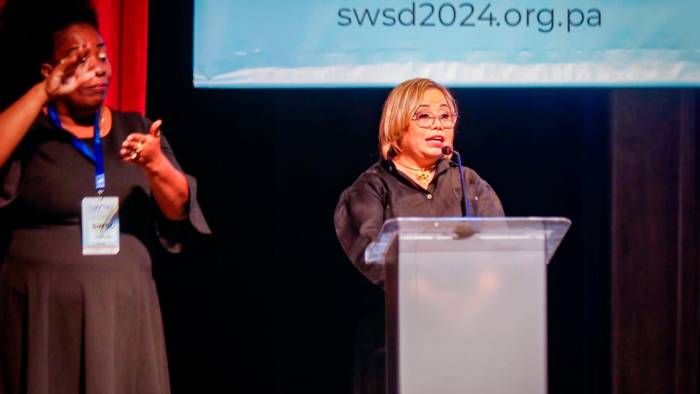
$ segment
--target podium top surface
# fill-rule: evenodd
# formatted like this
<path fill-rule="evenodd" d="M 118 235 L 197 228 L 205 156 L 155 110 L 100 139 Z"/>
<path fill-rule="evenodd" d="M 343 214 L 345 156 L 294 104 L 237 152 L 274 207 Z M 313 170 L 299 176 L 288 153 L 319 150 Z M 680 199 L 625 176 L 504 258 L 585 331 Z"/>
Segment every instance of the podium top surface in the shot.
<path fill-rule="evenodd" d="M 561 217 L 454 217 L 401 217 L 387 220 L 383 225 L 377 239 L 368 246 L 365 251 L 365 261 L 369 263 L 382 264 L 391 245 L 397 237 L 409 237 L 427 240 L 463 239 L 470 237 L 477 237 L 488 240 L 544 239 L 545 251 L 545 261 L 548 263 L 571 225 L 571 220 Z"/>

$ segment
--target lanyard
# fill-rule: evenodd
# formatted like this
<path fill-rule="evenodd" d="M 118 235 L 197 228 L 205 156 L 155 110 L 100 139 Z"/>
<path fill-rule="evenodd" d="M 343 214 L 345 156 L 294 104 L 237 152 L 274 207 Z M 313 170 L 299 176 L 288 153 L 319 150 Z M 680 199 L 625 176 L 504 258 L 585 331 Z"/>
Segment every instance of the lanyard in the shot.
<path fill-rule="evenodd" d="M 106 185 L 104 166 L 104 161 L 102 149 L 102 143 L 100 133 L 101 111 L 98 111 L 95 117 L 94 124 L 94 128 L 93 149 L 90 149 L 84 142 L 73 136 L 72 141 L 72 146 L 92 162 L 95 166 L 95 184 L 98 195 L 102 195 Z M 59 128 L 62 128 L 61 123 L 54 105 L 48 105 L 48 113 L 51 120 L 54 125 Z"/>

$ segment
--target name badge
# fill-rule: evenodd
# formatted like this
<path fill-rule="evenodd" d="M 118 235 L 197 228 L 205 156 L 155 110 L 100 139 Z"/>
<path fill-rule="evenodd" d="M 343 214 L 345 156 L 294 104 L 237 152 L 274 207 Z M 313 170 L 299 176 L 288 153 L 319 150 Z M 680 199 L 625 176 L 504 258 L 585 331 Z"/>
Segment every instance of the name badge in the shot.
<path fill-rule="evenodd" d="M 119 205 L 118 197 L 84 197 L 81 204 L 82 243 L 83 255 L 116 255 L 119 251 L 119 219 L 118 215 Z"/>

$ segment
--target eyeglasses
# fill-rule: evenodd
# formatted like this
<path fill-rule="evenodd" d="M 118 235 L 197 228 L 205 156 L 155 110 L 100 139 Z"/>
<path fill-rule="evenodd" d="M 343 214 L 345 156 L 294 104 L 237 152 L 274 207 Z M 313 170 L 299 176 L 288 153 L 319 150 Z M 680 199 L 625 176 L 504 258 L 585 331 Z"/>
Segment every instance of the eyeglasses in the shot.
<path fill-rule="evenodd" d="M 448 129 L 454 127 L 456 123 L 458 117 L 458 113 L 454 113 L 444 112 L 437 115 L 429 112 L 416 112 L 411 119 L 417 122 L 418 126 L 422 128 L 428 128 L 432 127 L 435 123 L 436 118 L 439 121 L 441 126 Z"/>

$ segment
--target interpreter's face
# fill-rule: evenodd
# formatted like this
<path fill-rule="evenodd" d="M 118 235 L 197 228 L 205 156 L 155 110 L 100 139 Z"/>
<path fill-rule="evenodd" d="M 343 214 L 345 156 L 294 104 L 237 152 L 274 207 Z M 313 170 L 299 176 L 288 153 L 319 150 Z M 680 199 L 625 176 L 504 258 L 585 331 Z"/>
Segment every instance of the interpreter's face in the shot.
<path fill-rule="evenodd" d="M 439 89 L 431 88 L 426 91 L 421 99 L 420 104 L 410 122 L 406 132 L 398 143 L 402 151 L 396 158 L 423 168 L 433 165 L 442 155 L 442 146 L 453 146 L 454 128 L 451 124 L 454 118 L 450 118 L 455 110 L 448 104 L 447 99 Z M 425 125 L 429 123 L 431 115 L 435 119 L 429 126 Z M 422 125 L 419 118 L 424 118 L 422 122 L 427 123 Z"/>
<path fill-rule="evenodd" d="M 73 92 L 66 96 L 65 100 L 71 105 L 83 109 L 94 109 L 102 105 L 105 99 L 112 74 L 112 69 L 107 54 L 104 42 L 97 30 L 88 24 L 74 24 L 57 34 L 54 46 L 54 62 L 57 63 L 62 59 L 67 57 L 75 51 L 84 51 L 84 56 L 81 61 L 87 63 L 87 70 L 94 70 L 95 75 Z"/>

